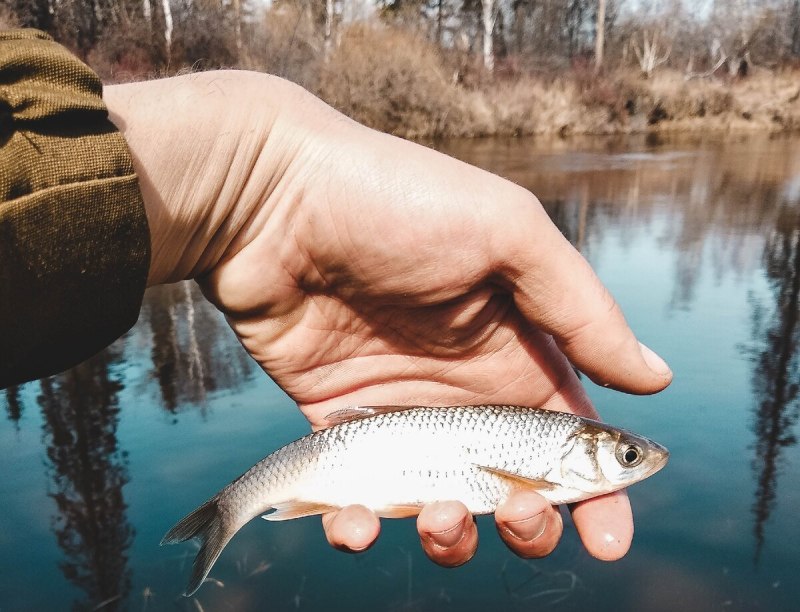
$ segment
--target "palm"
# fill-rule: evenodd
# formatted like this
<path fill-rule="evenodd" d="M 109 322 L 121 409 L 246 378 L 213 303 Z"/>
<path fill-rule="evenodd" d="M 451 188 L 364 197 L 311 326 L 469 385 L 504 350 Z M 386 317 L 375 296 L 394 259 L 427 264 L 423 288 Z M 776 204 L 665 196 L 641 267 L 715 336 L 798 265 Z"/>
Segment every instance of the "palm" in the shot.
<path fill-rule="evenodd" d="M 507 235 L 510 244 L 530 239 L 539 228 L 546 233 L 552 226 L 533 197 L 518 186 L 421 147 L 368 133 L 370 151 L 391 145 L 392 156 L 359 153 L 348 134 L 350 156 L 328 156 L 325 175 L 301 173 L 302 192 L 290 214 L 274 215 L 284 227 L 260 233 L 209 277 L 211 295 L 229 296 L 221 305 L 246 348 L 285 391 L 295 399 L 315 426 L 324 426 L 324 414 L 347 404 L 430 404 L 504 402 L 540 406 L 564 390 L 575 391 L 578 386 L 567 361 L 548 336 L 530 325 L 516 307 L 513 283 L 503 245 L 497 245 L 498 236 Z M 234 301 L 220 286 L 253 288 Z M 530 229 L 521 236 L 518 227 L 505 223 L 511 218 L 530 222 Z M 583 410 L 587 403 L 573 400 L 571 405 L 557 403 L 556 408 Z M 422 173 L 438 177 L 433 184 L 421 184 L 418 178 Z M 263 262 L 280 261 L 265 278 Z M 291 235 L 294 240 L 275 243 L 275 235 Z"/>
<path fill-rule="evenodd" d="M 573 380 L 568 365 L 546 336 L 531 329 L 526 329 L 508 296 L 492 296 L 487 291 L 466 297 L 466 304 L 414 307 L 399 306 L 369 307 L 355 299 L 345 304 L 337 296 L 317 295 L 308 298 L 310 314 L 288 332 L 293 338 L 288 352 L 276 350 L 267 368 L 275 379 L 298 403 L 314 426 L 324 426 L 324 415 L 344 405 L 395 404 L 401 405 L 502 402 L 541 406 L 559 390 L 560 382 Z"/>

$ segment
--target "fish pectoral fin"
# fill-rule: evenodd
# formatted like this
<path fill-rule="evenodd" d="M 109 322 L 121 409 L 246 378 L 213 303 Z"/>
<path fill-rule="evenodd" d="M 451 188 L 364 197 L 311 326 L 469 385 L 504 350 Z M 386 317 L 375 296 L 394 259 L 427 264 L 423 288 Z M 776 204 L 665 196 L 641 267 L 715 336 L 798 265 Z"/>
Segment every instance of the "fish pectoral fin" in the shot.
<path fill-rule="evenodd" d="M 557 488 L 558 485 L 547 480 L 543 479 L 534 479 L 525 477 L 502 469 L 479 465 L 476 464 L 477 467 L 492 474 L 510 482 L 516 487 L 533 489 L 539 491 Z"/>
<path fill-rule="evenodd" d="M 333 506 L 322 503 L 297 500 L 289 500 L 289 501 L 273 505 L 274 511 L 268 514 L 262 515 L 263 519 L 269 521 L 281 521 L 322 514 L 340 509 L 338 506 Z"/>
<path fill-rule="evenodd" d="M 386 518 L 404 518 L 413 517 L 419 515 L 422 509 L 422 504 L 396 504 L 394 505 L 389 505 L 379 509 L 374 510 L 379 517 Z"/>

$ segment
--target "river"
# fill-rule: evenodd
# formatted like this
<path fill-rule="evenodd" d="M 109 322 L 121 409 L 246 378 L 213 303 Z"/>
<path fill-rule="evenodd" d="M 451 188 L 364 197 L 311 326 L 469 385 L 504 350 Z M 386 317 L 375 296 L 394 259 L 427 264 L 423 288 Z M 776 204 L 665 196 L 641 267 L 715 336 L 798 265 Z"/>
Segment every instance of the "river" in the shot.
<path fill-rule="evenodd" d="M 0 500 L 0 610 L 470 610 L 795 610 L 800 599 L 800 526 L 800 450 L 797 440 L 800 411 L 800 137 L 684 137 L 665 140 L 643 137 L 540 142 L 526 139 L 457 141 L 439 145 L 444 151 L 508 177 L 535 192 L 565 235 L 589 260 L 620 303 L 638 337 L 666 358 L 676 375 L 672 386 L 658 396 L 632 397 L 584 383 L 604 419 L 662 441 L 673 453 L 667 469 L 630 490 L 637 532 L 630 555 L 615 564 L 596 561 L 584 552 L 568 519 L 561 545 L 547 560 L 527 561 L 515 557 L 498 541 L 491 517 L 478 518 L 481 542 L 477 556 L 464 567 L 449 571 L 430 564 L 419 548 L 413 520 L 385 521 L 379 543 L 363 555 L 344 555 L 326 545 L 317 517 L 276 524 L 253 521 L 229 544 L 196 599 L 180 598 L 195 550 L 191 545 L 158 548 L 159 537 L 179 518 L 270 451 L 308 431 L 291 401 L 252 365 L 221 318 L 189 283 L 149 291 L 137 326 L 100 355 L 66 373 L 2 392 L 0 399 Z"/>

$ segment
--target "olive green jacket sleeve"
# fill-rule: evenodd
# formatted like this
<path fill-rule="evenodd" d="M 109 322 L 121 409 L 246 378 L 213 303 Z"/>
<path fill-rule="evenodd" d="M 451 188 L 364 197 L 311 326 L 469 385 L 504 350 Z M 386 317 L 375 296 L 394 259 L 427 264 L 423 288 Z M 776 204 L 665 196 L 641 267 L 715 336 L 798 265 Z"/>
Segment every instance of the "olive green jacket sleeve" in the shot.
<path fill-rule="evenodd" d="M 87 67 L 49 37 L 34 30 L 0 31 L 0 388 L 58 372 L 91 356 L 129 329 L 137 319 L 149 269 L 150 239 L 143 203 L 126 142 L 108 119 L 99 78 Z"/>

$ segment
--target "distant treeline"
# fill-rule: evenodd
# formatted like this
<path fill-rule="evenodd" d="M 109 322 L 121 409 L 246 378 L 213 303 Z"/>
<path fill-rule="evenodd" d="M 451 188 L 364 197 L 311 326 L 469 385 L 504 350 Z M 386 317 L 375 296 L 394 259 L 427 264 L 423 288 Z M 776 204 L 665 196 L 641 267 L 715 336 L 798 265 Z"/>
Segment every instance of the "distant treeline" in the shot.
<path fill-rule="evenodd" d="M 789 130 L 800 126 L 799 89 L 792 90 L 800 64 L 800 0 L 476 0 L 141 0 L 6 0 L 0 11 L 0 25 L 38 27 L 68 46 L 110 82 L 221 67 L 239 67 L 279 74 L 308 88 L 348 114 L 374 127 L 408 136 L 638 131 L 644 129 L 728 129 L 748 125 Z"/>

